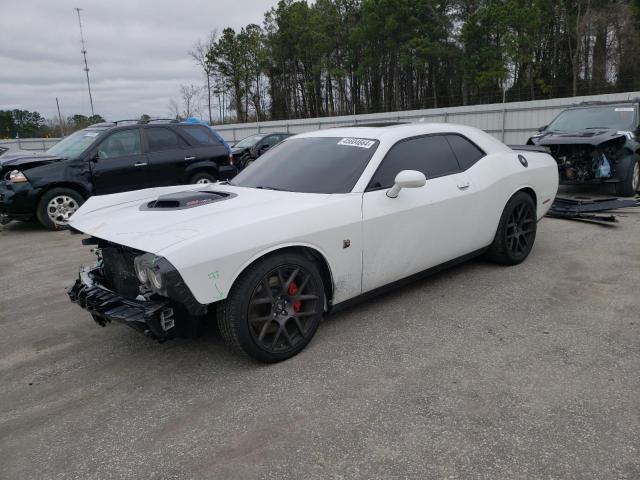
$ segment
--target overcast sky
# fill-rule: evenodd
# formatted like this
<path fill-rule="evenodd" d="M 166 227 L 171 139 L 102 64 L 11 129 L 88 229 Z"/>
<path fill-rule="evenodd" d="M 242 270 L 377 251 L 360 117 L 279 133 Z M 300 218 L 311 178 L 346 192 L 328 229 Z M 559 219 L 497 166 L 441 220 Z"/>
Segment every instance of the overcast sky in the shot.
<path fill-rule="evenodd" d="M 276 4 L 276 0 L 0 0 L 0 110 L 17 108 L 38 111 L 48 118 L 56 116 L 55 97 L 59 98 L 64 117 L 77 113 L 90 115 L 90 107 L 83 68 L 78 21 L 74 7 L 81 7 L 95 112 L 110 120 L 137 118 L 141 113 L 165 117 L 169 114 L 168 103 L 171 98 L 179 98 L 179 84 L 203 84 L 202 76 L 187 53 L 198 38 L 206 38 L 211 30 L 229 26 L 237 29 L 249 23 L 262 23 L 264 12 Z"/>

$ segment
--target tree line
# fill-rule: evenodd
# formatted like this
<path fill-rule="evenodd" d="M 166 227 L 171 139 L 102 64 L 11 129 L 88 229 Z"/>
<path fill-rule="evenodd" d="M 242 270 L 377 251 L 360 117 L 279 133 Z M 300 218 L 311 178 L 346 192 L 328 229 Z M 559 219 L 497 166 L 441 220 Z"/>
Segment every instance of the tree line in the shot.
<path fill-rule="evenodd" d="M 39 112 L 17 109 L 11 110 L 0 110 L 0 138 L 36 138 L 57 137 L 65 135 L 86 127 L 95 123 L 105 122 L 104 118 L 99 115 L 87 116 L 79 114 L 75 114 L 63 120 L 61 125 L 59 119 L 45 119 Z"/>
<path fill-rule="evenodd" d="M 265 14 L 262 25 L 250 24 L 237 31 L 229 27 L 195 44 L 190 54 L 203 73 L 206 110 L 210 121 L 239 122 L 340 115 L 552 98 L 640 89 L 640 62 L 636 61 L 640 52 L 640 1 L 579 0 L 325 0 L 282 0 Z M 183 86 L 182 99 L 192 99 L 194 86 Z"/>

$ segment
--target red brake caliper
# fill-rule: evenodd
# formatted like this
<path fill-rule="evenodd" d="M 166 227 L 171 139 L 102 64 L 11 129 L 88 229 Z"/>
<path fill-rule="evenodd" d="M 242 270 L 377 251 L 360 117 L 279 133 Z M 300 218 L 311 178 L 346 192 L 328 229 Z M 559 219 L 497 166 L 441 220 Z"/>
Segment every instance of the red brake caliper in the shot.
<path fill-rule="evenodd" d="M 298 293 L 298 288 L 295 282 L 291 282 L 289 287 L 288 289 L 288 293 L 290 296 L 294 296 Z M 301 309 L 301 301 L 296 301 L 293 306 L 295 312 L 299 312 Z"/>

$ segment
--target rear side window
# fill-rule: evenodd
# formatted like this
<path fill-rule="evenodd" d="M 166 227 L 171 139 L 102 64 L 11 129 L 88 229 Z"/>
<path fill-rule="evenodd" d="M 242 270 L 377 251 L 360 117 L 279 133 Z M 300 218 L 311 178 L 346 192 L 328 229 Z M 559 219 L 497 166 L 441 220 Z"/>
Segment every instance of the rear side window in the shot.
<path fill-rule="evenodd" d="M 403 170 L 416 170 L 425 174 L 426 178 L 434 178 L 458 172 L 460 168 L 456 158 L 446 138 L 442 134 L 416 138 L 402 141 L 393 146 L 387 154 L 371 181 L 369 186 L 369 190 L 390 187 L 394 184 L 396 175 Z"/>
<path fill-rule="evenodd" d="M 474 144 L 463 136 L 451 134 L 446 136 L 447 139 L 459 163 L 462 170 L 466 170 L 476 163 L 479 160 L 485 156 L 485 153 Z"/>
<path fill-rule="evenodd" d="M 189 125 L 178 127 L 184 132 L 193 140 L 200 145 L 208 146 L 211 145 L 220 145 L 220 142 L 216 139 L 211 131 L 207 127 L 195 125 Z"/>
<path fill-rule="evenodd" d="M 186 146 L 186 142 L 179 137 L 178 135 L 168 128 L 149 128 L 145 130 L 149 147 L 149 151 L 152 152 L 173 149 L 177 149 Z"/>

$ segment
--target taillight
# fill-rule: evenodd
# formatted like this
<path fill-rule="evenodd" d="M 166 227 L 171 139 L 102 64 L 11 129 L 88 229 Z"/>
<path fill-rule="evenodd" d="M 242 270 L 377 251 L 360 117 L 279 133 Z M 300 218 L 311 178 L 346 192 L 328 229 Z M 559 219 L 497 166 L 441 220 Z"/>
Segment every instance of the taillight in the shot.
<path fill-rule="evenodd" d="M 232 153 L 230 153 L 229 156 L 229 164 L 233 166 L 234 164 L 234 157 Z"/>

